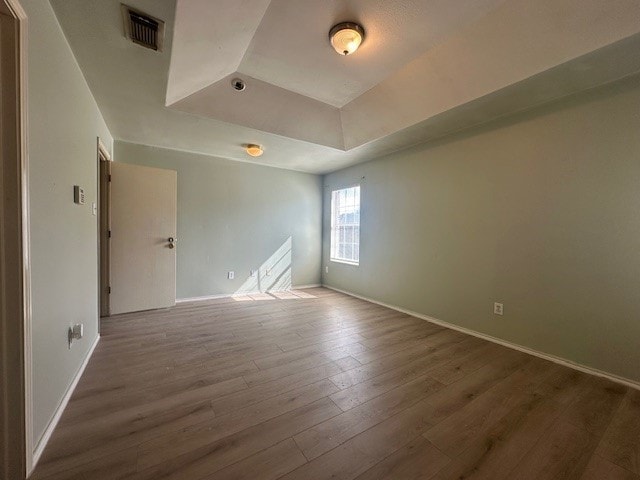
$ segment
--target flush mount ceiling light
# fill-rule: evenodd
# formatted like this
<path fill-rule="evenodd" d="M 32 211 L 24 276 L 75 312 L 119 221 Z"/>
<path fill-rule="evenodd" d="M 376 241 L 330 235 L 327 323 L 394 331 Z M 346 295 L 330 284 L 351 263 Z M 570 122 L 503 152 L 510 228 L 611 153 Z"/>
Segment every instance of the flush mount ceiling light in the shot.
<path fill-rule="evenodd" d="M 353 53 L 357 50 L 364 39 L 365 35 L 363 27 L 353 22 L 343 22 L 332 27 L 329 33 L 331 44 L 338 54 L 343 55 L 348 55 Z"/>
<path fill-rule="evenodd" d="M 258 157 L 262 155 L 263 154 L 263 150 L 261 146 L 254 144 L 248 144 L 245 149 L 247 154 L 253 157 Z"/>

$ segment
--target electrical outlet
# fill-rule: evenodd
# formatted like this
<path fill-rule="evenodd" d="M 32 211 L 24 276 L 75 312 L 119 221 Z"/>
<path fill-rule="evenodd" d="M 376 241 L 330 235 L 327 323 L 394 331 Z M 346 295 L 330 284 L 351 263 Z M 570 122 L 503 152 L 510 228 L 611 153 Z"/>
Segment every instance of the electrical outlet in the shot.
<path fill-rule="evenodd" d="M 229 280 L 233 280 L 235 278 L 235 274 L 234 271 L 229 271 L 228 274 L 228 278 Z"/>
<path fill-rule="evenodd" d="M 502 316 L 504 308 L 502 303 L 496 303 L 498 302 L 494 303 L 494 314 Z"/>
<path fill-rule="evenodd" d="M 256 277 L 257 271 L 253 269 L 251 270 L 250 271 L 250 277 Z"/>
<path fill-rule="evenodd" d="M 84 324 L 76 324 L 68 328 L 68 345 L 69 349 L 70 349 L 74 340 L 79 340 L 83 338 L 84 332 Z"/>

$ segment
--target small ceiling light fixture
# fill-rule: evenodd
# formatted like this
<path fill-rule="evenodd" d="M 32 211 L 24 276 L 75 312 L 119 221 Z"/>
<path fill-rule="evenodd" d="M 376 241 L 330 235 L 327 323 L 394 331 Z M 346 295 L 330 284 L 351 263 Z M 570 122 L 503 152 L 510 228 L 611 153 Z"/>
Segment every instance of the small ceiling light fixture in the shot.
<path fill-rule="evenodd" d="M 346 56 L 355 52 L 364 40 L 365 34 L 363 27 L 353 22 L 344 22 L 336 25 L 329 30 L 329 36 L 331 44 L 338 54 Z"/>
<path fill-rule="evenodd" d="M 261 156 L 264 152 L 261 146 L 260 145 L 252 144 L 248 144 L 245 149 L 247 154 L 253 157 L 257 157 Z"/>

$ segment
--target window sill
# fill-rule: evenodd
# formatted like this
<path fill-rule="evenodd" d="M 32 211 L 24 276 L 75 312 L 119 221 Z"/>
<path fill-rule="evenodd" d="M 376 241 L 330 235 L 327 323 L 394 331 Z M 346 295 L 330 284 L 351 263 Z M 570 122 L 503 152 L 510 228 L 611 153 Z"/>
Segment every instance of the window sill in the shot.
<path fill-rule="evenodd" d="M 330 262 L 339 263 L 354 266 L 359 266 L 359 262 L 353 262 L 345 260 L 337 259 L 330 258 Z"/>

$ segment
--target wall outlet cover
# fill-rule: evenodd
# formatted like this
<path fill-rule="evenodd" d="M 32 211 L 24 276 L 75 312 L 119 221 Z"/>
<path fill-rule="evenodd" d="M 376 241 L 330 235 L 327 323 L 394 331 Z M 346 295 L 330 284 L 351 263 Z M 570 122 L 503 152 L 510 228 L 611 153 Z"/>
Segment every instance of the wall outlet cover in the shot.
<path fill-rule="evenodd" d="M 233 280 L 235 277 L 235 272 L 233 271 L 229 271 L 228 274 L 228 278 L 229 280 Z"/>
<path fill-rule="evenodd" d="M 501 303 L 496 303 L 498 302 L 494 303 L 494 314 L 497 315 L 503 315 L 504 309 L 503 304 Z"/>
<path fill-rule="evenodd" d="M 79 340 L 83 338 L 84 334 L 84 324 L 76 324 L 69 327 L 68 332 L 68 348 L 70 349 L 74 340 Z"/>

